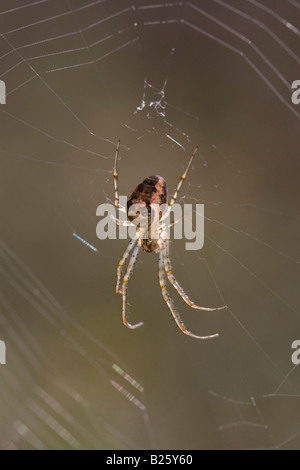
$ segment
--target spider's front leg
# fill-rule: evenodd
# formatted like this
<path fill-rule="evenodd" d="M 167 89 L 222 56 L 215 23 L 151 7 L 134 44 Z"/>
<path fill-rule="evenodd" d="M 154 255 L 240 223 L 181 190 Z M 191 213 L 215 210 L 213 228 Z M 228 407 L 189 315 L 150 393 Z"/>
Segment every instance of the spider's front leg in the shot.
<path fill-rule="evenodd" d="M 132 227 L 135 225 L 130 222 L 131 221 L 125 220 L 120 220 L 115 217 L 111 215 L 111 219 L 117 224 L 115 225 L 126 227 Z"/>
<path fill-rule="evenodd" d="M 118 140 L 118 141 L 115 154 L 114 165 L 113 173 L 114 183 L 115 206 L 118 210 L 120 206 L 119 201 L 118 181 L 117 163 L 119 155 L 120 140 Z"/>

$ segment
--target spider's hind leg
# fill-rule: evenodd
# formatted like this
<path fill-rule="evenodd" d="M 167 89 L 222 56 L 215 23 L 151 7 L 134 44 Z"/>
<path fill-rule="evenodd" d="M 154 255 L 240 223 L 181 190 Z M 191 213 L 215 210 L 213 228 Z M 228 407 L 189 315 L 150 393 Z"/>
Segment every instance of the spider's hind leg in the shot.
<path fill-rule="evenodd" d="M 140 246 L 138 244 L 134 249 L 131 257 L 125 274 L 123 279 L 122 286 L 122 316 L 123 324 L 128 327 L 128 328 L 133 329 L 137 328 L 143 325 L 143 321 L 133 325 L 129 323 L 127 316 L 127 293 L 128 283 L 131 275 L 140 250 Z"/>
<path fill-rule="evenodd" d="M 134 247 L 137 241 L 137 239 L 136 238 L 131 240 L 121 258 L 118 264 L 117 269 L 117 280 L 115 292 L 118 294 L 122 293 L 120 289 L 121 279 L 122 274 L 125 263 Z"/>
<path fill-rule="evenodd" d="M 193 337 L 197 339 L 209 339 L 220 336 L 217 334 L 206 336 L 198 336 L 192 333 L 187 329 L 179 315 L 176 311 L 173 305 L 172 301 L 168 292 L 166 288 L 165 276 L 163 256 L 163 252 L 159 252 L 159 278 L 162 295 L 177 325 L 182 332 L 189 336 Z"/>
<path fill-rule="evenodd" d="M 226 306 L 218 307 L 202 307 L 197 305 L 192 301 L 189 298 L 172 273 L 171 267 L 171 263 L 169 257 L 169 244 L 167 240 L 163 249 L 162 257 L 165 271 L 169 281 L 177 291 L 180 295 L 186 304 L 195 309 L 207 311 L 213 311 L 220 310 L 226 308 Z"/>

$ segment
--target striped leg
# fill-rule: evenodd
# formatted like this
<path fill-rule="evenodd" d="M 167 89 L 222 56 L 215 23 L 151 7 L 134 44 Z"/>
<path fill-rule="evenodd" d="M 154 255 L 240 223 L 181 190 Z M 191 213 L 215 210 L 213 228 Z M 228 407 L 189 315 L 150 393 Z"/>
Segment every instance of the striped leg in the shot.
<path fill-rule="evenodd" d="M 128 283 L 132 272 L 140 250 L 140 247 L 137 245 L 134 249 L 128 265 L 127 270 L 124 276 L 122 284 L 122 316 L 123 324 L 128 327 L 128 328 L 133 329 L 137 328 L 143 325 L 143 322 L 138 323 L 133 325 L 128 322 L 127 315 L 126 306 L 127 308 L 127 293 Z"/>
<path fill-rule="evenodd" d="M 168 250 L 169 244 L 168 240 L 166 240 L 162 255 L 164 264 L 164 268 L 169 281 L 177 291 L 185 302 L 186 302 L 186 304 L 195 309 L 197 309 L 207 311 L 211 311 L 220 310 L 226 308 L 226 306 L 219 307 L 215 308 L 203 307 L 197 305 L 192 301 L 189 298 L 183 289 L 177 281 L 172 273 Z"/>
<path fill-rule="evenodd" d="M 119 154 L 120 140 L 119 140 L 117 144 L 116 153 L 115 151 L 114 168 L 113 174 L 114 180 L 114 188 L 115 202 L 115 206 L 118 210 L 120 207 L 119 201 L 118 182 L 117 163 L 117 162 Z"/>
<path fill-rule="evenodd" d="M 125 220 L 120 220 L 113 216 L 111 216 L 111 218 L 116 225 L 126 227 L 130 227 L 135 225 L 130 222 L 131 221 Z"/>
<path fill-rule="evenodd" d="M 210 339 L 218 336 L 218 334 L 211 335 L 207 336 L 199 336 L 195 335 L 188 330 L 185 326 L 178 313 L 176 312 L 169 294 L 166 288 L 165 276 L 163 256 L 164 256 L 162 252 L 159 252 L 159 278 L 162 295 L 169 308 L 174 319 L 177 325 L 182 332 L 187 335 L 193 337 L 197 339 Z"/>
<path fill-rule="evenodd" d="M 122 273 L 124 265 L 129 256 L 137 241 L 137 239 L 132 239 L 128 245 L 119 262 L 117 268 L 117 276 L 116 293 L 117 293 L 121 294 L 120 287 Z"/>
<path fill-rule="evenodd" d="M 195 147 L 194 151 L 189 161 L 185 171 L 182 175 L 179 181 L 178 185 L 172 198 L 169 204 L 170 207 L 176 202 L 178 193 L 180 190 L 183 183 L 186 178 L 188 172 L 193 160 L 196 153 L 198 149 L 198 147 Z"/>

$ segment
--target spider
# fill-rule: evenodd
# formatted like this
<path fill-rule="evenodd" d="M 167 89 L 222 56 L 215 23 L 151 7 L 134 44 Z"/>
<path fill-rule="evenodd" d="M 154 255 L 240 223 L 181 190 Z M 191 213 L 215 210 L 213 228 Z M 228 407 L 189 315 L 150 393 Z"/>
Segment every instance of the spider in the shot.
<path fill-rule="evenodd" d="M 171 263 L 169 256 L 169 240 L 164 229 L 163 218 L 160 213 L 157 227 L 158 235 L 155 239 L 151 238 L 149 230 L 145 236 L 141 228 L 137 228 L 136 235 L 130 242 L 119 262 L 117 268 L 117 274 L 116 293 L 122 295 L 122 320 L 124 325 L 131 329 L 137 328 L 143 325 L 143 321 L 133 325 L 128 321 L 127 310 L 127 292 L 129 280 L 141 249 L 145 252 L 153 252 L 158 254 L 159 272 L 159 281 L 162 295 L 179 329 L 185 334 L 194 338 L 201 339 L 210 339 L 219 336 L 218 334 L 206 336 L 199 336 L 194 334 L 187 329 L 178 313 L 175 309 L 171 298 L 167 290 L 166 281 L 166 277 L 180 295 L 187 305 L 195 309 L 207 311 L 223 310 L 226 306 L 219 307 L 215 308 L 203 307 L 197 305 L 191 301 L 172 273 Z M 138 203 L 147 207 L 148 211 L 152 204 L 158 204 L 158 208 L 162 204 L 167 204 L 168 196 L 167 184 L 164 178 L 158 175 L 145 178 L 142 183 L 138 185 L 131 195 L 127 203 L 127 215 L 130 220 L 134 219 L 128 213 L 131 205 Z M 117 209 L 125 211 L 119 204 L 118 178 L 117 166 L 120 144 L 120 139 L 116 148 L 113 173 L 114 181 L 115 206 Z M 178 194 L 190 168 L 198 148 L 196 147 L 190 158 L 186 168 L 180 179 L 174 194 L 169 202 L 168 207 L 170 209 L 176 201 Z M 129 221 L 120 221 L 115 218 L 115 222 L 119 225 L 132 225 Z M 122 280 L 123 269 L 126 262 L 131 254 L 127 268 Z"/>

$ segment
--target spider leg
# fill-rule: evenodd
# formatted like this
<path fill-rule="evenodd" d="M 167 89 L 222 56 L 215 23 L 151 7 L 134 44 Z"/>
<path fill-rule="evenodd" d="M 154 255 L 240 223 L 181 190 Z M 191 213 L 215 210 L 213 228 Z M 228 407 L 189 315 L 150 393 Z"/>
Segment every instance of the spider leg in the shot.
<path fill-rule="evenodd" d="M 192 155 L 189 160 L 188 164 L 185 170 L 180 179 L 174 194 L 171 199 L 169 206 L 170 207 L 176 202 L 178 193 L 180 190 L 183 183 L 186 178 L 188 172 L 193 160 L 196 153 L 198 149 L 196 146 Z"/>
<path fill-rule="evenodd" d="M 119 201 L 118 182 L 117 161 L 118 159 L 119 153 L 120 141 L 120 139 L 117 144 L 115 155 L 114 164 L 114 168 L 113 172 L 114 182 L 115 204 L 115 206 L 118 210 L 120 207 Z"/>
<path fill-rule="evenodd" d="M 122 284 L 122 316 L 123 324 L 128 327 L 128 328 L 133 329 L 137 328 L 143 325 L 143 321 L 138 323 L 133 325 L 128 322 L 127 315 L 126 307 L 127 301 L 127 288 L 129 280 L 139 253 L 140 249 L 139 245 L 135 246 L 135 247 L 129 262 L 126 273 L 125 273 Z"/>
<path fill-rule="evenodd" d="M 120 287 L 122 273 L 124 266 L 125 263 L 129 256 L 137 241 L 137 238 L 131 240 L 121 258 L 118 264 L 117 269 L 117 281 L 116 288 L 115 290 L 117 294 L 121 294 Z"/>
<path fill-rule="evenodd" d="M 181 222 L 184 217 L 183 215 L 182 217 L 171 223 L 166 227 L 169 228 L 170 228 L 176 225 L 180 222 Z"/>
<path fill-rule="evenodd" d="M 195 309 L 207 311 L 212 311 L 221 310 L 228 307 L 225 306 L 213 308 L 209 307 L 202 307 L 197 305 L 192 301 L 189 298 L 183 289 L 177 281 L 172 273 L 168 250 L 169 246 L 169 241 L 167 240 L 166 239 L 165 244 L 163 250 L 162 255 L 164 266 L 165 271 L 169 281 L 177 291 L 185 302 L 186 302 L 186 304 Z"/>
<path fill-rule="evenodd" d="M 165 275 L 163 257 L 163 253 L 159 251 L 159 280 L 163 298 L 167 304 L 176 323 L 180 330 L 187 335 L 193 337 L 197 339 L 210 339 L 220 336 L 217 334 L 206 336 L 199 336 L 192 333 L 187 329 L 175 308 L 174 308 L 172 300 L 166 288 Z"/>
<path fill-rule="evenodd" d="M 120 220 L 113 216 L 111 216 L 111 219 L 117 224 L 115 225 L 129 227 L 129 226 L 133 226 L 135 225 L 130 222 L 131 221 L 125 220 Z"/>

